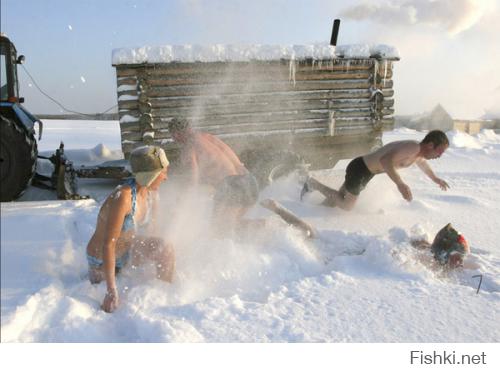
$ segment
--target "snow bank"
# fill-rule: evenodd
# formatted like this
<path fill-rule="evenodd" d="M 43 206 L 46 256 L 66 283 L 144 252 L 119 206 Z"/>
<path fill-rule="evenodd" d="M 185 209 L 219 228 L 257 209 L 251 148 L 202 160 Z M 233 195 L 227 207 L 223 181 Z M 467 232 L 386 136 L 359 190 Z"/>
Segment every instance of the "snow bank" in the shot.
<path fill-rule="evenodd" d="M 86 277 L 85 247 L 93 231 L 102 199 L 115 187 L 115 183 L 86 185 L 86 191 L 98 200 L 1 203 L 1 270 L 2 342 L 392 342 L 500 342 L 500 254 L 498 229 L 500 198 L 500 135 L 488 130 L 474 136 L 448 132 L 452 145 L 441 158 L 429 162 L 436 173 L 451 185 L 451 190 L 443 192 L 415 167 L 401 171 L 401 176 L 413 190 L 414 202 L 405 202 L 388 176 L 377 175 L 359 197 L 358 205 L 350 213 L 317 205 L 322 200 L 318 193 L 310 193 L 304 202 L 297 201 L 301 186 L 296 174 L 277 181 L 262 192 L 260 198 L 274 198 L 316 227 L 319 232 L 319 239 L 308 240 L 268 211 L 256 206 L 247 217 L 267 219 L 268 229 L 251 237 L 216 239 L 208 232 L 212 198 L 206 193 L 183 197 L 182 186 L 173 176 L 162 187 L 162 234 L 176 247 L 177 265 L 175 281 L 171 285 L 155 280 L 152 266 L 125 269 L 117 280 L 122 303 L 114 315 L 105 314 L 99 307 L 106 290 L 105 284 L 91 285 Z M 430 253 L 414 249 L 408 242 L 413 238 L 430 238 L 449 221 L 470 241 L 472 253 L 466 260 L 467 268 L 448 274 L 433 267 Z M 101 130 L 113 131 L 120 124 L 115 120 L 112 126 L 102 123 L 88 140 L 87 152 L 107 156 L 107 149 L 117 149 L 120 143 L 99 145 Z M 314 172 L 314 176 L 335 188 L 342 185 L 346 160 L 333 169 Z M 426 133 L 405 129 L 384 133 L 384 142 L 406 139 L 421 140 Z M 68 120 L 66 135 L 71 138 L 79 126 Z M 50 126 L 55 122 L 46 121 L 48 140 L 58 132 Z M 478 280 L 472 276 L 483 275 L 482 289 L 476 295 Z"/>
<path fill-rule="evenodd" d="M 112 50 L 112 65 L 127 64 L 156 63 L 183 62 L 215 62 L 238 61 L 264 61 L 284 59 L 304 59 L 308 58 L 319 59 L 330 59 L 340 56 L 347 58 L 367 58 L 372 55 L 381 58 L 399 58 L 399 53 L 396 48 L 385 45 L 344 45 L 336 48 L 324 43 L 304 45 L 224 45 L 220 44 L 206 45 L 170 45 L 154 47 L 149 45 L 137 48 L 124 48 Z"/>
<path fill-rule="evenodd" d="M 450 145 L 454 147 L 458 147 L 474 149 L 481 149 L 482 145 L 478 138 L 470 135 L 464 132 L 459 131 L 455 130 L 449 132 L 447 134 L 450 141 Z"/>

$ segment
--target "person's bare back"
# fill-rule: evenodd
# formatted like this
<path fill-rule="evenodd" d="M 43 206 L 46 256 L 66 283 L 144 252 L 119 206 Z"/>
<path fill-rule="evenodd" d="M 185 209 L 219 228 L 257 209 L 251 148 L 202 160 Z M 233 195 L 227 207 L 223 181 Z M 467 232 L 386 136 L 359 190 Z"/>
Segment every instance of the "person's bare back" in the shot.
<path fill-rule="evenodd" d="M 195 132 L 185 148 L 182 151 L 183 162 L 191 165 L 198 174 L 198 182 L 215 186 L 221 183 L 224 178 L 233 175 L 242 175 L 248 172 L 231 148 L 211 134 L 205 133 Z"/>
<path fill-rule="evenodd" d="M 410 166 L 418 160 L 420 148 L 419 142 L 408 140 L 406 141 L 398 141 L 390 143 L 362 157 L 368 169 L 374 174 L 386 172 L 383 162 L 384 157 L 391 157 L 395 169 L 405 168 Z"/>

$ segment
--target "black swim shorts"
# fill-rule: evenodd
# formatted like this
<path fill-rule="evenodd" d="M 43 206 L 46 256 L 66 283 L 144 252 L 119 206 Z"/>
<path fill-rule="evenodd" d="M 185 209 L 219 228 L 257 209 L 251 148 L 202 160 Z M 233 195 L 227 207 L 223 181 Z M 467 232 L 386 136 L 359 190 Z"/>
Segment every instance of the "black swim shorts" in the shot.
<path fill-rule="evenodd" d="M 244 175 L 231 175 L 226 177 L 218 186 L 214 198 L 214 203 L 216 206 L 222 204 L 231 206 L 248 207 L 253 205 L 257 202 L 259 193 L 259 188 L 257 180 L 250 172 Z"/>
<path fill-rule="evenodd" d="M 357 157 L 350 162 L 346 169 L 345 183 L 344 181 L 345 188 L 348 192 L 354 195 L 358 196 L 363 189 L 365 188 L 369 181 L 373 178 L 374 174 L 370 172 L 365 163 L 362 157 Z"/>

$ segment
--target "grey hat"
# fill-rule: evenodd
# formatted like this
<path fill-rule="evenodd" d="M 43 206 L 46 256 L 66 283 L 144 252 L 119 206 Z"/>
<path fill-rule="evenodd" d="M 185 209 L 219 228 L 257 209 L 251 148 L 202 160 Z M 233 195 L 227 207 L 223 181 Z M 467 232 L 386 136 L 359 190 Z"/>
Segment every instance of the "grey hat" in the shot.
<path fill-rule="evenodd" d="M 162 171 L 165 168 L 170 164 L 163 149 L 157 146 L 142 146 L 133 150 L 130 155 L 130 163 L 134 177 L 135 177 L 137 182 L 143 186 L 149 186 L 157 177 Z"/>
<path fill-rule="evenodd" d="M 183 131 L 190 127 L 190 124 L 188 120 L 184 118 L 172 118 L 168 124 L 168 128 L 170 133 L 174 132 L 175 131 Z"/>

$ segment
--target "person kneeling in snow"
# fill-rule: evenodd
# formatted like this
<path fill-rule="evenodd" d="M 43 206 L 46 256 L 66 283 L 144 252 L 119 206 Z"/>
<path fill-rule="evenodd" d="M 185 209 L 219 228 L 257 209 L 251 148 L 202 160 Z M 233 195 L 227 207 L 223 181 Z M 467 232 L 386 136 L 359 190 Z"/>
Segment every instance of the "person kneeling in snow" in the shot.
<path fill-rule="evenodd" d="M 329 207 L 339 207 L 345 210 L 351 210 L 354 206 L 360 193 L 376 174 L 386 173 L 396 185 L 403 198 L 408 201 L 412 201 L 412 194 L 408 185 L 404 183 L 396 169 L 407 168 L 414 163 L 434 182 L 443 190 L 447 190 L 449 186 L 446 182 L 436 176 L 425 160 L 438 158 L 445 152 L 449 145 L 449 141 L 445 133 L 439 130 L 433 130 L 428 133 L 420 143 L 413 141 L 398 141 L 387 144 L 371 153 L 356 158 L 349 163 L 346 169 L 345 182 L 338 191 L 328 187 L 311 177 L 307 180 L 301 192 L 300 199 L 302 200 L 304 194 L 310 191 L 317 190 L 326 197 L 322 204 Z"/>
<path fill-rule="evenodd" d="M 130 163 L 134 177 L 128 180 L 107 197 L 99 212 L 95 232 L 87 245 L 87 256 L 89 267 L 89 279 L 92 285 L 105 280 L 107 284 L 107 292 L 102 304 L 102 309 L 107 312 L 113 312 L 118 306 L 119 298 L 114 277 L 130 260 L 133 265 L 138 265 L 146 258 L 156 262 L 157 278 L 171 283 L 174 270 L 175 260 L 172 246 L 159 238 L 136 234 L 138 228 L 145 227 L 151 228 L 151 217 L 157 209 L 156 205 L 158 188 L 163 181 L 167 179 L 167 173 L 169 162 L 162 148 L 154 146 L 143 146 L 132 151 L 130 158 Z"/>
<path fill-rule="evenodd" d="M 452 227 L 451 223 L 449 223 L 438 232 L 433 240 L 432 244 L 425 240 L 412 240 L 411 243 L 414 247 L 421 249 L 430 249 L 436 262 L 442 266 L 452 269 L 464 266 L 464 257 L 471 252 L 468 244 L 463 235 L 462 235 Z"/>
<path fill-rule="evenodd" d="M 243 219 L 244 214 L 258 201 L 259 189 L 257 180 L 247 169 L 232 149 L 217 137 L 207 133 L 195 131 L 187 120 L 174 118 L 169 124 L 169 131 L 173 140 L 181 146 L 180 162 L 183 168 L 190 172 L 190 183 L 192 187 L 201 184 L 209 185 L 215 189 L 213 215 L 214 221 L 213 225 L 215 230 L 219 235 L 243 228 L 251 222 Z"/>

